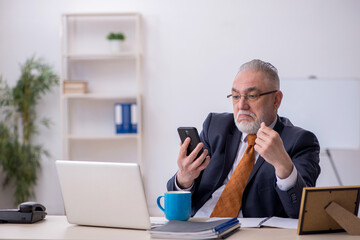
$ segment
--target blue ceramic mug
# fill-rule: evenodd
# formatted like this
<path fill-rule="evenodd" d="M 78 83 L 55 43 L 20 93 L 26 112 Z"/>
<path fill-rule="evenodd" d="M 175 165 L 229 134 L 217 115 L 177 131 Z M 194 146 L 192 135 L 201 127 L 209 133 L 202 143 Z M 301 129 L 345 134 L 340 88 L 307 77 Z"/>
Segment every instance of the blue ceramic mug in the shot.
<path fill-rule="evenodd" d="M 169 220 L 176 220 L 185 221 L 189 219 L 190 218 L 191 210 L 191 192 L 187 191 L 170 191 L 161 196 L 160 195 L 157 199 L 157 204 L 160 209 L 165 213 L 165 217 Z M 164 196 L 164 206 L 163 208 L 160 202 L 160 201 Z"/>

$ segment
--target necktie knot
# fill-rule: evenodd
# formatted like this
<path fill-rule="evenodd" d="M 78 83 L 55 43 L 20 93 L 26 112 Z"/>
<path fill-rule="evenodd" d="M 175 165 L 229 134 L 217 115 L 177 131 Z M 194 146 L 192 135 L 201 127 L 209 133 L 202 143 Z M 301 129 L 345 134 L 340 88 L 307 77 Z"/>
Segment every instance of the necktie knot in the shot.
<path fill-rule="evenodd" d="M 249 145 L 254 146 L 255 144 L 256 135 L 254 134 L 251 134 L 247 135 L 248 146 Z"/>

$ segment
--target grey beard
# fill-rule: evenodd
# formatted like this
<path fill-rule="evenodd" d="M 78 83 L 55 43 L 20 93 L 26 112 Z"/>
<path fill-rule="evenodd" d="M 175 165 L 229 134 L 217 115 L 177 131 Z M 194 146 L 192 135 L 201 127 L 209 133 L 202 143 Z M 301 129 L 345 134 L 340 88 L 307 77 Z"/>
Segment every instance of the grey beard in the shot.
<path fill-rule="evenodd" d="M 246 111 L 239 111 L 238 115 L 241 113 L 242 114 L 248 114 L 255 120 L 251 122 L 241 121 L 243 122 L 238 122 L 237 120 L 238 116 L 237 116 L 235 117 L 234 115 L 235 124 L 239 130 L 240 131 L 244 133 L 251 134 L 256 134 L 257 132 L 260 128 L 261 124 L 261 120 L 258 119 L 253 113 Z"/>

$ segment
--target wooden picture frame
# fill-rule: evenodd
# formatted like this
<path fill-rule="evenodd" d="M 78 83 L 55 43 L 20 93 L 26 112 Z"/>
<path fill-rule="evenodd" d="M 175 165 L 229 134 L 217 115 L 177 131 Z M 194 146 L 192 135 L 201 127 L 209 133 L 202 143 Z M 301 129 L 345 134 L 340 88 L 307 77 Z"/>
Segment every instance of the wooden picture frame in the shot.
<path fill-rule="evenodd" d="M 333 201 L 351 213 L 357 216 L 359 208 L 360 192 L 360 186 L 343 186 L 341 187 L 307 187 L 303 188 L 302 200 L 301 202 L 298 227 L 297 232 L 299 235 L 306 234 L 340 232 L 344 230 L 325 210 Z"/>

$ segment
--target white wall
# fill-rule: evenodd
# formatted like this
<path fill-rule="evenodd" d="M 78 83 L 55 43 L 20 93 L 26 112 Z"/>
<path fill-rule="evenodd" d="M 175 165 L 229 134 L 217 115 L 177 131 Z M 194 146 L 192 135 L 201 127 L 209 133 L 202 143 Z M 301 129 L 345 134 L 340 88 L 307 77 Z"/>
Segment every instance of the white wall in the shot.
<path fill-rule="evenodd" d="M 166 182 L 175 172 L 179 140 L 176 131 L 177 126 L 192 125 L 201 129 L 201 124 L 209 111 L 219 112 L 232 110 L 225 98 L 230 89 L 233 78 L 239 66 L 246 61 L 257 58 L 271 62 L 277 67 L 281 78 L 305 78 L 312 74 L 322 78 L 360 78 L 360 2 L 355 0 L 317 0 L 294 1 L 280 0 L 275 1 L 205 0 L 192 1 L 188 0 L 124 0 L 120 1 L 102 0 L 87 1 L 83 0 L 0 0 L 0 72 L 13 86 L 19 76 L 19 64 L 34 53 L 44 58 L 53 65 L 56 71 L 60 74 L 60 14 L 70 12 L 141 12 L 143 20 L 144 44 L 143 76 L 144 80 L 144 134 L 145 182 L 147 196 L 152 216 L 161 214 L 155 205 L 156 196 L 166 191 Z M 43 168 L 36 191 L 38 201 L 43 203 L 51 214 L 63 214 L 63 206 L 53 160 L 61 158 L 60 113 L 59 88 L 47 95 L 39 107 L 39 115 L 50 117 L 55 122 L 50 131 L 43 129 L 37 141 L 50 151 L 52 158 L 43 161 Z M 360 184 L 358 169 L 360 169 L 359 150 L 348 151 L 334 150 L 333 154 L 344 184 L 349 185 Z M 321 155 L 322 172 L 317 185 L 338 185 L 326 156 Z M 11 190 L 0 190 L 0 208 L 11 206 Z M 351 103 L 344 102 L 344 107 L 351 107 Z"/>

